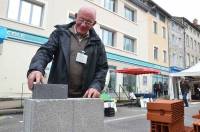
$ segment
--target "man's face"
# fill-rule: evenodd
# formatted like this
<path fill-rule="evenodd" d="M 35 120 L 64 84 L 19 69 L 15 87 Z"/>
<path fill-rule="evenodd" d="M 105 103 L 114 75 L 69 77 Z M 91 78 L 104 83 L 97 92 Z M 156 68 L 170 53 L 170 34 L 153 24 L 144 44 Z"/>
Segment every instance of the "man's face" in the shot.
<path fill-rule="evenodd" d="M 94 16 L 90 13 L 86 12 L 79 12 L 76 17 L 76 24 L 75 28 L 76 26 L 76 31 L 81 34 L 85 34 L 94 26 L 95 22 Z"/>

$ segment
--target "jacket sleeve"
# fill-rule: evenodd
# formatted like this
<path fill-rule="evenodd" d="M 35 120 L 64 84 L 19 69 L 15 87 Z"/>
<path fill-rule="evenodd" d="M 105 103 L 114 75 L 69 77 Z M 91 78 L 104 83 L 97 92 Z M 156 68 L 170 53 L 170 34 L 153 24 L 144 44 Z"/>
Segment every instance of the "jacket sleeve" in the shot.
<path fill-rule="evenodd" d="M 108 65 L 106 53 L 104 45 L 101 42 L 100 48 L 100 52 L 99 50 L 100 54 L 99 55 L 96 63 L 97 63 L 95 72 L 95 76 L 89 88 L 94 88 L 98 90 L 99 92 L 102 91 L 105 85 L 105 80 L 108 69 Z"/>
<path fill-rule="evenodd" d="M 30 64 L 29 69 L 27 73 L 27 77 L 31 71 L 35 70 L 40 71 L 44 76 L 45 72 L 45 69 L 47 65 L 53 58 L 53 57 L 57 50 L 58 46 L 58 39 L 57 35 L 56 30 L 52 32 L 47 42 L 38 49 L 36 53 L 33 57 Z"/>

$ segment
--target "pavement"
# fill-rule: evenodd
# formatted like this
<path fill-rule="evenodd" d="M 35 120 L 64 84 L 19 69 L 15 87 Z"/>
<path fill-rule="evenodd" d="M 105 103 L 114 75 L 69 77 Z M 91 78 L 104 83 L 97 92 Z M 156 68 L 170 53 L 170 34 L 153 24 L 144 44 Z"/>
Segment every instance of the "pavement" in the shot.
<path fill-rule="evenodd" d="M 147 132 L 147 130 L 150 130 L 150 121 L 146 119 L 146 115 L 147 111 L 146 108 L 143 108 L 137 107 L 133 105 L 128 105 L 122 106 L 118 107 L 117 106 L 117 111 L 115 116 L 113 117 L 104 117 L 104 120 L 105 132 L 134 132 Z M 13 108 L 8 108 L 10 109 L 3 109 L 8 111 L 7 114 L 5 115 L 0 116 L 0 132 L 22 132 L 23 128 L 23 114 L 13 114 L 12 109 Z M 184 122 L 185 126 L 192 126 L 192 123 L 195 119 L 192 118 L 192 115 L 197 114 L 200 107 L 200 102 L 189 102 L 189 107 L 184 107 L 185 112 L 184 113 Z M 6 102 L 11 106 L 12 102 Z M 5 107 L 9 107 L 7 106 L 5 101 L 4 103 Z M 10 112 L 12 112 L 12 115 L 8 114 Z M 16 111 L 20 109 L 17 109 L 13 111 Z M 13 103 L 13 107 L 14 105 L 16 103 Z M 3 102 L 1 101 L 0 101 L 1 104 Z"/>

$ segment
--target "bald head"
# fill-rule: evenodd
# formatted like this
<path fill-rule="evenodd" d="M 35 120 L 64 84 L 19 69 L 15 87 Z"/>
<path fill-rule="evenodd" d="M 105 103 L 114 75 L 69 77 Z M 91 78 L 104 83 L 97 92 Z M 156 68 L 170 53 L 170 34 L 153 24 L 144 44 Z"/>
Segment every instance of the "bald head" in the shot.
<path fill-rule="evenodd" d="M 76 15 L 76 22 L 75 26 L 76 30 L 79 34 L 84 35 L 96 24 L 96 10 L 94 8 L 86 6 L 82 7 L 81 7 Z"/>
<path fill-rule="evenodd" d="M 77 14 L 77 16 L 82 15 L 83 14 L 89 18 L 94 21 L 96 20 L 96 10 L 92 7 L 86 6 L 84 6 L 80 8 Z"/>

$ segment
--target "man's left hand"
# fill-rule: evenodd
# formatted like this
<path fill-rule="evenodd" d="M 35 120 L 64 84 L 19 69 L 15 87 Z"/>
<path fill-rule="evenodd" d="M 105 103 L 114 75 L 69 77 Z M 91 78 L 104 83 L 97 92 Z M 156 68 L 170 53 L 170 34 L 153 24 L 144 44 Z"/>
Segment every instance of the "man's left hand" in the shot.
<path fill-rule="evenodd" d="M 94 88 L 89 88 L 85 93 L 83 97 L 84 98 L 99 98 L 100 96 L 100 92 L 98 91 Z"/>

